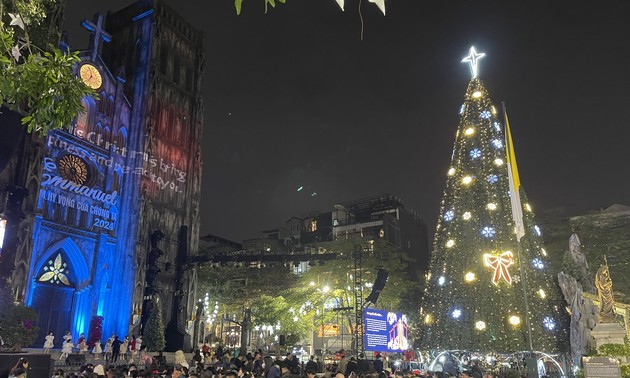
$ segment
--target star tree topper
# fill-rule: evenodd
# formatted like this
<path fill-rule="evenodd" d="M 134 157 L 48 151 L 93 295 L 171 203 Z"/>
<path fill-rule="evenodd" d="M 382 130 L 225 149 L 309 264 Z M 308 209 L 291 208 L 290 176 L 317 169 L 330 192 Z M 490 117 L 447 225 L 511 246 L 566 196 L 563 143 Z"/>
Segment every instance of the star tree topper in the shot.
<path fill-rule="evenodd" d="M 498 285 L 501 278 L 505 279 L 507 283 L 511 285 L 512 281 L 508 268 L 514 263 L 513 255 L 511 251 L 505 251 L 500 256 L 496 256 L 489 254 L 484 254 L 484 263 L 485 265 L 494 269 L 494 274 L 492 279 L 493 285 Z"/>
<path fill-rule="evenodd" d="M 472 77 L 473 78 L 477 77 L 478 73 L 478 61 L 484 57 L 485 57 L 485 53 L 480 53 L 478 54 L 475 49 L 473 45 L 469 51 L 469 55 L 464 58 L 463 58 L 461 62 L 465 62 L 469 63 Z"/>

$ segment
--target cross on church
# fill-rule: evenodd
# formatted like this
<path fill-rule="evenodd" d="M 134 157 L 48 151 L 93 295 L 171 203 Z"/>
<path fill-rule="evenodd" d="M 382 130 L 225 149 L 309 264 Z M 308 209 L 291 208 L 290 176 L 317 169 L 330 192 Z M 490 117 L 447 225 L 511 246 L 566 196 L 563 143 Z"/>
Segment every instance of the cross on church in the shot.
<path fill-rule="evenodd" d="M 86 19 L 82 21 L 81 25 L 85 28 L 91 32 L 92 36 L 90 46 L 92 50 L 92 60 L 95 60 L 97 55 L 99 52 L 99 47 L 101 38 L 105 42 L 111 42 L 111 35 L 103 29 L 104 23 L 104 16 L 100 13 L 95 14 L 96 23 L 91 22 L 91 21 Z"/>

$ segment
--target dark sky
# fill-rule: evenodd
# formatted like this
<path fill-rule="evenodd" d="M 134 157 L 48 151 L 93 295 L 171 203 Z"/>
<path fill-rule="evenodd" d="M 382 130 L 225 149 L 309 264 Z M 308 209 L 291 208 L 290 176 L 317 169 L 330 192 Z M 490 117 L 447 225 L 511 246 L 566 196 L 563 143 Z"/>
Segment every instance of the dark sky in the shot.
<path fill-rule="evenodd" d="M 395 195 L 423 215 L 432 229 L 437 216 L 458 121 L 458 113 L 470 77 L 467 65 L 460 63 L 471 44 L 487 55 L 480 63 L 480 75 L 496 104 L 507 102 L 522 182 L 537 213 L 562 206 L 570 215 L 619 203 L 630 205 L 630 1 L 618 1 L 394 0 L 387 1 L 387 16 L 383 17 L 374 5 L 363 0 L 364 40 L 360 40 L 359 0 L 346 0 L 346 12 L 341 11 L 334 0 L 290 0 L 264 15 L 263 0 L 244 0 L 242 16 L 235 16 L 232 0 L 190 1 L 166 1 L 203 33 L 205 38 L 203 174 L 201 234 L 210 233 L 237 241 L 258 236 L 260 231 L 278 226 L 291 216 L 315 210 L 330 210 L 334 203 L 385 193 Z M 73 49 L 87 47 L 87 32 L 78 27 L 80 20 L 100 11 L 116 10 L 130 4 L 131 0 L 67 0 L 66 26 Z"/>

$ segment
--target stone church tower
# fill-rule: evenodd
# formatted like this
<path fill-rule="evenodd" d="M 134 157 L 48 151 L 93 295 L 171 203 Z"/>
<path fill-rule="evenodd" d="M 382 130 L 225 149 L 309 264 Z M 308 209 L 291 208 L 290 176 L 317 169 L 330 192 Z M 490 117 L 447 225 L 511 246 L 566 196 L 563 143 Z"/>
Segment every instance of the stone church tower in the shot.
<path fill-rule="evenodd" d="M 159 297 L 167 329 L 167 350 L 186 349 L 191 347 L 196 271 L 186 264 L 189 254 L 197 252 L 199 235 L 199 204 L 202 166 L 200 141 L 202 137 L 203 111 L 201 90 L 203 57 L 202 35 L 161 0 L 140 0 L 132 5 L 107 16 L 106 26 L 113 40 L 103 48 L 103 58 L 110 67 L 124 67 L 126 82 L 124 91 L 132 106 L 131 124 L 140 125 L 130 139 L 138 142 L 139 150 L 129 152 L 142 161 L 141 200 L 137 205 L 138 221 L 135 261 L 137 267 L 133 295 L 134 316 L 142 318 L 139 327 L 145 323 L 151 308 Z"/>
<path fill-rule="evenodd" d="M 10 274 L 15 299 L 35 309 L 38 314 L 37 323 L 40 330 L 35 345 L 40 345 L 49 330 L 59 337 L 69 330 L 75 340 L 83 333 L 89 334 L 91 325 L 100 317 L 100 327 L 105 334 L 126 334 L 132 322 L 132 304 L 133 280 L 136 275 L 133 253 L 137 232 L 133 231 L 138 219 L 134 205 L 140 202 L 140 179 L 134 157 L 126 152 L 138 148 L 127 137 L 137 133 L 131 121 L 131 107 L 123 93 L 124 79 L 112 73 L 98 53 L 99 42 L 108 40 L 109 36 L 102 28 L 102 16 L 96 23 L 85 20 L 84 24 L 94 35 L 91 48 L 80 52 L 80 61 L 74 68 L 77 76 L 98 93 L 98 97 L 82 99 L 84 110 L 67 128 L 52 131 L 45 136 L 25 134 L 10 163 L 0 175 L 0 180 L 13 188 L 23 188 L 21 201 L 5 201 L 14 204 L 9 210 L 14 217 L 15 232 L 9 250 L 3 250 L 7 271 L 1 272 L 5 277 Z M 92 331 L 91 341 L 103 336 Z"/>

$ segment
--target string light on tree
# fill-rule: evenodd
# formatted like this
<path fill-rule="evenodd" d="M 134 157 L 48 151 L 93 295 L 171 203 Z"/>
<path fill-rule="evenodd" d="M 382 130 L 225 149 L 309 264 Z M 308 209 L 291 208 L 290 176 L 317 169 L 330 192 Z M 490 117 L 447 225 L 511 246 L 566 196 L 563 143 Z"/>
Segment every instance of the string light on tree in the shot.
<path fill-rule="evenodd" d="M 555 329 L 556 325 L 555 321 L 550 317 L 548 316 L 543 319 L 543 324 L 546 329 L 550 331 L 552 331 Z"/>
<path fill-rule="evenodd" d="M 543 324 L 543 319 L 551 314 L 564 316 L 552 307 L 562 300 L 553 286 L 554 279 L 549 269 L 539 269 L 531 262 L 536 258 L 547 265 L 540 238 L 536 237 L 534 214 L 527 209 L 527 200 L 520 184 L 507 117 L 497 115 L 499 108 L 492 103 L 489 92 L 478 77 L 480 55 L 473 49 L 464 61 L 470 65 L 472 78 L 466 91 L 448 167 L 448 175 L 436 227 L 430 270 L 437 279 L 427 281 L 421 314 L 426 329 L 420 341 L 421 348 L 445 350 L 454 349 L 476 350 L 483 353 L 519 350 L 540 350 L 554 353 L 562 342 L 557 338 L 566 333 L 558 319 L 554 330 L 548 330 Z M 511 212 L 515 209 L 523 209 L 519 218 Z M 533 300 L 528 308 L 524 301 L 528 295 Z M 532 230 L 522 237 L 521 230 Z M 519 227 L 519 234 L 514 233 L 515 225 Z M 516 208 L 512 202 L 519 201 Z M 528 341 L 531 336 L 531 347 Z"/>
<path fill-rule="evenodd" d="M 484 227 L 481 231 L 481 233 L 484 237 L 489 238 L 491 238 L 495 236 L 496 232 L 494 228 L 492 227 Z"/>

